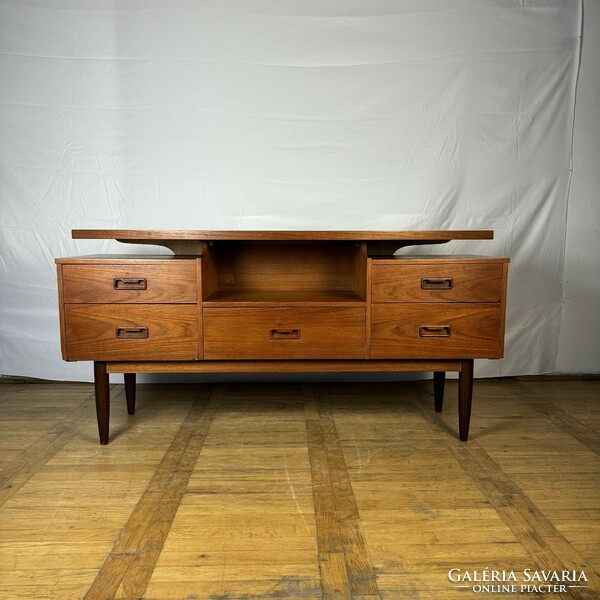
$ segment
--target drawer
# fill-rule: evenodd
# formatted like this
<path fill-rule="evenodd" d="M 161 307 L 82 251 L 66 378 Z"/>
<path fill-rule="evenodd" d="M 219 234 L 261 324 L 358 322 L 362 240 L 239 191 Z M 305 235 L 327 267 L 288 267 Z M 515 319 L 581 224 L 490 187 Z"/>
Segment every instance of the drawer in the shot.
<path fill-rule="evenodd" d="M 457 304 L 382 304 L 372 306 L 371 358 L 386 359 L 422 358 L 426 359 L 459 358 L 498 358 L 502 356 L 503 337 L 500 305 L 455 303 Z"/>
<path fill-rule="evenodd" d="M 503 265 L 499 263 L 460 264 L 449 261 L 447 265 L 440 263 L 430 264 L 395 264 L 373 265 L 372 274 L 372 301 L 377 303 L 392 302 L 500 302 L 502 293 L 503 273 Z"/>
<path fill-rule="evenodd" d="M 315 308 L 205 308 L 203 312 L 204 328 L 204 358 L 209 360 L 230 359 L 364 359 L 366 355 L 365 328 L 365 308 L 319 307 Z"/>
<path fill-rule="evenodd" d="M 81 304 L 75 305 L 65 305 L 65 326 L 66 356 L 67 360 L 190 360 L 198 359 L 198 310 L 196 305 L 129 305 L 107 304 L 103 305 Z"/>
<path fill-rule="evenodd" d="M 67 303 L 195 303 L 197 299 L 197 273 L 195 260 L 177 261 L 154 264 L 139 262 L 88 265 L 74 264 L 65 264 L 62 268 L 63 301 Z"/>

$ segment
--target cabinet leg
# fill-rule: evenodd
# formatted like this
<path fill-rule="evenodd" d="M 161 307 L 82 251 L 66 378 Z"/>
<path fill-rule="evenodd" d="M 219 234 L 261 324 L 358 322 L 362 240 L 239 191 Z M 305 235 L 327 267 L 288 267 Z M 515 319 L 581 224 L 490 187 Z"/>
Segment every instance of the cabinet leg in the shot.
<path fill-rule="evenodd" d="M 133 415 L 135 414 L 136 392 L 136 373 L 125 373 L 124 376 L 125 388 L 125 392 L 128 414 Z"/>
<path fill-rule="evenodd" d="M 464 442 L 468 440 L 471 411 L 473 386 L 473 359 L 461 360 L 461 370 L 459 374 L 458 406 L 459 414 L 459 439 Z"/>
<path fill-rule="evenodd" d="M 445 381 L 445 371 L 439 372 L 433 372 L 434 379 L 433 383 L 434 389 L 434 398 L 435 412 L 442 413 L 444 395 Z"/>
<path fill-rule="evenodd" d="M 96 410 L 99 434 L 100 444 L 105 445 L 109 442 L 110 397 L 109 378 L 106 367 L 106 362 L 95 361 L 94 364 L 94 374 L 95 392 Z"/>

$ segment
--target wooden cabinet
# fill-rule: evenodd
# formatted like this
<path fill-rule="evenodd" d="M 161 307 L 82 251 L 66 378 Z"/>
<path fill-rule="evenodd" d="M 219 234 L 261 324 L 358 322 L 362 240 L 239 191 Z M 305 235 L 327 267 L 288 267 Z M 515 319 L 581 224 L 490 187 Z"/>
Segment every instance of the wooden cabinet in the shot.
<path fill-rule="evenodd" d="M 396 249 L 413 244 L 438 244 L 453 239 L 491 239 L 490 231 L 356 232 L 245 232 L 75 230 L 74 238 L 115 239 L 126 242 L 162 244 L 175 252 L 174 256 L 103 255 L 57 259 L 62 351 L 65 360 L 89 360 L 95 362 L 96 400 L 101 443 L 108 443 L 108 372 L 125 372 L 128 410 L 135 410 L 135 372 L 314 371 L 436 371 L 435 410 L 442 410 L 443 374 L 450 370 L 459 372 L 459 411 L 460 439 L 467 440 L 472 389 L 472 370 L 474 358 L 500 358 L 503 353 L 505 302 L 508 259 L 444 255 L 415 257 L 391 256 Z"/>

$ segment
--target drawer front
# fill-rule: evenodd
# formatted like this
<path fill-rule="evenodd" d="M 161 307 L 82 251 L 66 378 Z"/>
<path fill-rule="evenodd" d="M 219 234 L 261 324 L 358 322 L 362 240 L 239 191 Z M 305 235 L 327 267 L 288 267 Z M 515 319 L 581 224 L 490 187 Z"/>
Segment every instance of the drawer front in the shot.
<path fill-rule="evenodd" d="M 394 302 L 500 302 L 502 293 L 503 265 L 498 263 L 486 264 L 459 264 L 451 262 L 447 265 L 441 264 L 409 264 L 373 265 L 372 276 L 372 301 L 377 303 Z"/>
<path fill-rule="evenodd" d="M 197 281 L 196 260 L 188 261 L 173 261 L 166 264 L 147 264 L 141 263 L 105 265 L 64 265 L 62 271 L 63 298 L 65 303 L 193 303 L 197 301 Z"/>
<path fill-rule="evenodd" d="M 374 305 L 372 309 L 371 358 L 384 359 L 425 358 L 429 359 L 456 358 L 500 358 L 502 354 L 501 314 L 499 305 L 459 303 L 455 304 L 420 304 Z"/>
<path fill-rule="evenodd" d="M 203 312 L 204 326 L 204 358 L 209 360 L 230 359 L 361 359 L 366 358 L 365 326 L 365 308 L 321 307 L 313 308 L 205 308 Z"/>
<path fill-rule="evenodd" d="M 196 305 L 142 305 L 128 306 L 111 304 L 101 305 L 65 305 L 65 322 L 66 356 L 67 360 L 191 360 L 198 359 L 198 311 Z"/>

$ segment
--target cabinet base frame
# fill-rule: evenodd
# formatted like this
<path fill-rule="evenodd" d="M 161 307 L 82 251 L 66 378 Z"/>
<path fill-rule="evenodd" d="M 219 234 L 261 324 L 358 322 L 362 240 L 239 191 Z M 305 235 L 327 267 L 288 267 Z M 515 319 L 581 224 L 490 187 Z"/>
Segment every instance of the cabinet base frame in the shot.
<path fill-rule="evenodd" d="M 129 415 L 135 413 L 135 373 L 211 373 L 304 372 L 434 372 L 434 395 L 436 412 L 442 412 L 445 372 L 459 372 L 458 391 L 459 438 L 463 442 L 468 440 L 473 388 L 473 359 L 456 360 L 312 360 L 210 361 L 150 362 L 110 362 L 98 361 L 94 362 L 94 374 L 96 406 L 100 443 L 105 446 L 109 441 L 109 420 L 110 398 L 109 373 L 123 373 L 125 377 L 126 400 Z"/>

